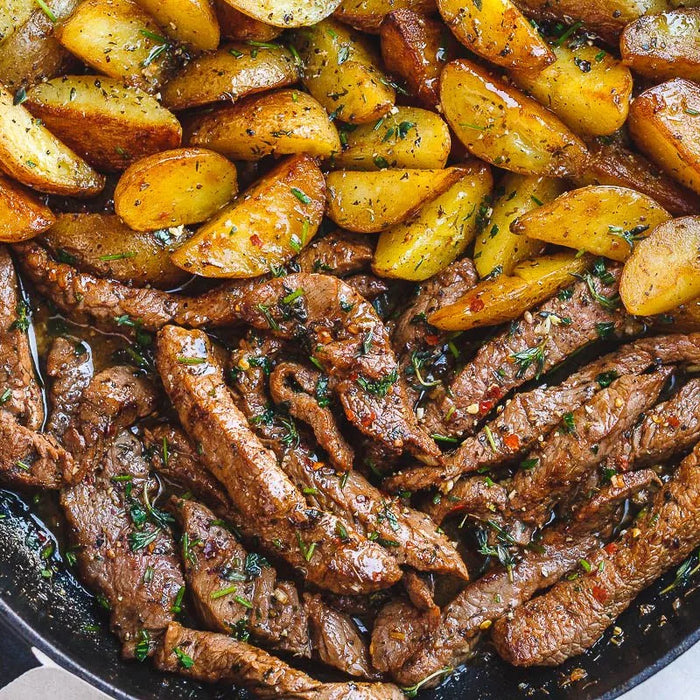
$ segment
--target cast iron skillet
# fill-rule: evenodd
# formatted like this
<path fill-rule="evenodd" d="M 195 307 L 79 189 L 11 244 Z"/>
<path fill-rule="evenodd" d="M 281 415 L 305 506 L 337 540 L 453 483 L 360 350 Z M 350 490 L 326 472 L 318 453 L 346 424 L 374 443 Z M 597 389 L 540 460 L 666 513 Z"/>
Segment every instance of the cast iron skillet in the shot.
<path fill-rule="evenodd" d="M 250 697 L 244 693 L 232 695 L 230 689 L 214 689 L 176 677 L 159 674 L 148 663 L 124 662 L 120 659 L 118 643 L 108 630 L 106 612 L 57 559 L 51 562 L 56 571 L 50 579 L 41 575 L 48 563 L 40 557 L 48 537 L 53 538 L 33 509 L 15 494 L 0 489 L 0 634 L 4 625 L 67 669 L 114 697 L 125 700 L 163 698 L 202 700 L 227 697 Z M 674 580 L 673 572 L 642 594 L 616 623 L 622 630 L 611 643 L 612 629 L 588 654 L 573 659 L 560 668 L 519 671 L 502 662 L 487 649 L 468 667 L 453 676 L 439 688 L 421 695 L 426 700 L 455 700 L 468 697 L 489 700 L 536 697 L 610 700 L 629 689 L 662 668 L 700 639 L 700 596 L 694 590 L 700 579 L 686 581 L 664 595 L 658 594 Z M 32 664 L 20 654 L 0 658 L 0 666 L 7 677 L 7 663 L 14 664 L 18 675 Z M 571 682 L 571 674 L 582 676 L 585 671 L 585 678 Z"/>

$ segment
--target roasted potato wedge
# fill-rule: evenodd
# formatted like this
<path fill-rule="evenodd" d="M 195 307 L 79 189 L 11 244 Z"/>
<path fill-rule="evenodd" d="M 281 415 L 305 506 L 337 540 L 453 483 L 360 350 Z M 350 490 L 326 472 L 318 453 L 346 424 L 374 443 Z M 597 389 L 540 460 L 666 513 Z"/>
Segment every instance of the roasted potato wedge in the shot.
<path fill-rule="evenodd" d="M 248 95 L 294 84 L 299 81 L 299 71 L 291 52 L 284 47 L 266 43 L 264 47 L 241 43 L 224 45 L 217 52 L 204 54 L 194 59 L 161 89 L 163 105 L 175 111 L 197 107 L 220 101 L 234 102 Z"/>
<path fill-rule="evenodd" d="M 223 107 L 194 119 L 190 126 L 188 144 L 209 148 L 235 160 L 256 161 L 267 155 L 279 155 L 303 153 L 325 158 L 340 151 L 340 142 L 337 130 L 321 105 L 308 94 L 295 90 L 283 90 L 275 92 L 251 96 L 234 105 Z"/>
<path fill-rule="evenodd" d="M 170 71 L 173 47 L 151 16 L 132 0 L 84 0 L 66 21 L 56 27 L 56 35 L 61 44 L 80 59 L 99 72 L 149 92 L 155 92 L 166 79 Z"/>
<path fill-rule="evenodd" d="M 225 0 L 214 0 L 214 3 L 222 37 L 232 40 L 239 41 L 249 40 L 263 42 L 268 42 L 276 38 L 284 30 L 261 22 L 238 11 Z"/>
<path fill-rule="evenodd" d="M 620 40 L 620 50 L 623 62 L 639 74 L 656 80 L 680 77 L 700 82 L 700 8 L 681 8 L 660 14 L 641 17 L 625 27 Z"/>
<path fill-rule="evenodd" d="M 342 121 L 356 124 L 374 121 L 391 110 L 395 100 L 395 92 L 388 79 L 379 68 L 379 60 L 366 37 L 334 20 L 330 19 L 316 25 L 294 33 L 293 42 L 303 62 L 302 80 L 309 92 L 332 114 Z"/>
<path fill-rule="evenodd" d="M 615 140 L 605 143 L 594 142 L 589 146 L 591 157 L 584 172 L 572 180 L 577 186 L 594 185 L 615 185 L 632 188 L 649 196 L 676 217 L 700 212 L 700 197 L 695 193 L 683 187 L 640 154 L 629 150 Z"/>
<path fill-rule="evenodd" d="M 492 77 L 482 68 L 464 59 L 450 62 L 443 71 L 440 83 L 440 96 L 443 114 L 459 139 L 472 154 L 502 168 L 523 174 L 556 177 L 577 174 L 586 165 L 587 153 L 584 143 L 550 112 L 536 102 L 509 85 Z"/>
<path fill-rule="evenodd" d="M 435 0 L 342 0 L 339 6 L 334 13 L 335 18 L 360 30 L 371 33 L 376 33 L 386 16 L 393 11 L 409 10 L 420 15 L 429 15 L 437 12 Z"/>
<path fill-rule="evenodd" d="M 227 2 L 242 13 L 259 21 L 273 26 L 285 28 L 312 26 L 316 24 L 334 12 L 341 0 L 227 0 Z"/>
<path fill-rule="evenodd" d="M 416 217 L 385 230 L 379 237 L 372 265 L 373 270 L 378 276 L 418 281 L 424 280 L 441 271 L 463 253 L 476 234 L 493 184 L 490 169 L 484 163 L 472 162 L 461 168 L 461 177 L 444 192 L 423 206 Z"/>
<path fill-rule="evenodd" d="M 632 102 L 628 123 L 629 132 L 638 148 L 644 152 L 666 172 L 682 184 L 700 194 L 700 85 L 680 78 L 654 86 L 642 93 Z"/>
<path fill-rule="evenodd" d="M 160 105 L 156 99 L 136 88 L 124 86 L 121 81 L 101 76 L 64 76 L 37 85 L 28 92 L 25 106 L 36 117 L 42 120 L 49 130 L 94 167 L 104 172 L 121 171 L 137 160 L 147 155 L 179 146 L 182 138 L 181 127 L 174 115 Z"/>
<path fill-rule="evenodd" d="M 650 315 L 664 313 L 700 297 L 700 216 L 678 218 L 664 223 L 655 228 L 646 239 L 640 242 L 624 266 L 620 284 L 620 295 L 624 305 L 629 312 L 636 315 Z"/>
<path fill-rule="evenodd" d="M 632 76 L 628 68 L 608 53 L 595 46 L 577 43 L 576 48 L 571 48 L 566 43 L 551 47 L 557 61 L 538 72 L 518 69 L 511 71 L 510 75 L 515 84 L 553 112 L 574 132 L 584 137 L 606 135 L 613 133 L 623 125 L 627 117 L 633 84 Z"/>
<path fill-rule="evenodd" d="M 183 230 L 168 229 L 152 232 L 134 232 L 115 215 L 81 214 L 61 214 L 55 224 L 43 234 L 42 240 L 58 259 L 94 274 L 142 286 L 149 285 L 165 289 L 174 288 L 187 279 L 188 275 L 170 262 L 170 253 L 184 235 Z"/>
<path fill-rule="evenodd" d="M 561 195 L 551 202 L 521 216 L 511 224 L 511 232 L 535 239 L 584 251 L 623 262 L 630 256 L 637 242 L 648 235 L 649 231 L 670 218 L 668 212 L 651 198 L 630 188 L 602 185 L 579 188 Z"/>
<path fill-rule="evenodd" d="M 7 178 L 0 176 L 0 242 L 17 242 L 29 239 L 48 229 L 56 220 L 51 210 L 18 184 Z"/>
<path fill-rule="evenodd" d="M 88 164 L 54 136 L 20 104 L 15 105 L 13 96 L 0 85 L 0 169 L 24 184 L 42 192 L 83 197 L 90 197 L 100 192 L 106 183 L 104 177 L 95 172 Z"/>
<path fill-rule="evenodd" d="M 505 175 L 496 189 L 499 194 L 493 204 L 491 216 L 487 224 L 477 236 L 474 249 L 474 264 L 481 278 L 500 272 L 509 276 L 517 263 L 542 252 L 544 245 L 541 241 L 511 232 L 510 226 L 517 218 L 543 204 L 550 202 L 562 193 L 565 188 L 564 183 L 557 179 L 529 176 L 511 173 Z"/>
<path fill-rule="evenodd" d="M 314 159 L 307 155 L 298 155 L 283 161 L 197 231 L 195 235 L 172 254 L 172 261 L 187 272 L 207 277 L 249 278 L 258 276 L 288 262 L 308 244 L 316 233 L 323 217 L 326 198 L 325 179 Z"/>
<path fill-rule="evenodd" d="M 514 268 L 512 276 L 500 275 L 492 279 L 483 280 L 458 301 L 435 312 L 428 319 L 429 323 L 440 329 L 452 331 L 462 331 L 478 327 L 497 325 L 518 318 L 526 311 L 544 301 L 573 282 L 572 275 L 582 274 L 590 263 L 590 258 L 567 253 L 560 253 L 524 262 Z"/>
<path fill-rule="evenodd" d="M 185 44 L 201 51 L 208 51 L 216 49 L 220 40 L 220 31 L 216 14 L 210 0 L 137 0 L 137 3 L 151 15 L 161 27 L 165 29 L 168 35 L 180 43 Z"/>
<path fill-rule="evenodd" d="M 399 107 L 389 115 L 371 124 L 362 125 L 349 129 L 340 128 L 340 138 L 344 149 L 334 157 L 333 163 L 335 167 L 356 170 L 374 170 L 386 168 L 425 169 L 438 169 L 443 168 L 450 153 L 451 143 L 449 131 L 446 123 L 435 113 L 419 108 Z"/>
<path fill-rule="evenodd" d="M 34 0 L 5 0 L 0 7 L 0 43 L 9 38 L 11 34 L 29 20 L 30 17 L 37 7 Z"/>
<path fill-rule="evenodd" d="M 463 45 L 476 54 L 499 66 L 538 71 L 557 60 L 552 51 L 536 29 L 510 0 L 480 0 L 476 2 L 464 2 L 464 0 L 437 0 L 438 9 L 444 21 Z"/>
<path fill-rule="evenodd" d="M 363 233 L 380 232 L 411 217 L 426 203 L 442 193 L 462 177 L 463 171 L 458 167 L 439 170 L 386 169 L 374 172 L 360 171 L 334 171 L 327 175 L 328 201 L 328 217 L 345 230 Z"/>
<path fill-rule="evenodd" d="M 457 45 L 452 34 L 445 31 L 444 25 L 440 22 L 417 13 L 409 9 L 391 11 L 384 19 L 380 28 L 380 41 L 382 57 L 387 70 L 402 81 L 411 95 L 417 98 L 428 108 L 434 109 L 439 102 L 438 82 L 442 70 L 447 63 L 458 55 Z"/>
<path fill-rule="evenodd" d="M 158 153 L 136 162 L 123 173 L 114 192 L 114 204 L 116 212 L 131 229 L 143 231 L 200 223 L 208 219 L 231 200 L 237 192 L 237 172 L 235 166 L 221 155 L 204 149 L 184 148 Z"/>

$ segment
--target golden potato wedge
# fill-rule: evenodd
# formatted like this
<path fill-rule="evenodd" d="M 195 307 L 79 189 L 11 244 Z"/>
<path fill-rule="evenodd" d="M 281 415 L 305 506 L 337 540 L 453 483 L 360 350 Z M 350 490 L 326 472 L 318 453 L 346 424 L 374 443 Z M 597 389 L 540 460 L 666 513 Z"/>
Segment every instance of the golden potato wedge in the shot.
<path fill-rule="evenodd" d="M 441 170 L 387 169 L 374 172 L 362 171 L 335 171 L 327 174 L 328 202 L 327 215 L 339 226 L 347 230 L 362 233 L 379 232 L 410 218 L 427 202 L 435 198 L 460 179 L 464 174 L 461 168 L 456 167 Z"/>
<path fill-rule="evenodd" d="M 308 155 L 298 155 L 284 160 L 260 180 L 239 196 L 232 203 L 199 229 L 195 235 L 173 253 L 172 261 L 183 270 L 206 277 L 251 278 L 261 275 L 288 262 L 308 244 L 316 233 L 323 217 L 326 198 L 325 180 L 321 171 L 313 158 Z"/>
<path fill-rule="evenodd" d="M 43 121 L 47 128 L 94 167 L 104 172 L 116 172 L 126 169 L 130 164 L 147 155 L 179 146 L 182 138 L 181 127 L 174 115 L 160 105 L 155 98 L 136 88 L 124 86 L 121 81 L 102 76 L 64 76 L 39 84 L 28 91 L 25 105 L 32 114 Z"/>
<path fill-rule="evenodd" d="M 178 42 L 192 47 L 201 51 L 209 51 L 217 48 L 220 40 L 220 31 L 216 14 L 210 0 L 137 0 L 137 4 L 147 11 L 166 32 L 171 37 Z"/>
<path fill-rule="evenodd" d="M 347 128 L 340 127 L 340 139 L 344 149 L 333 158 L 334 167 L 355 170 L 375 170 L 387 168 L 424 169 L 439 169 L 443 168 L 450 153 L 451 144 L 449 130 L 446 123 L 435 113 L 420 108 L 406 107 L 399 107 L 390 114 L 373 123 Z"/>
<path fill-rule="evenodd" d="M 115 215 L 81 213 L 77 214 L 61 214 L 55 224 L 43 234 L 42 240 L 57 258 L 93 274 L 141 286 L 149 285 L 165 289 L 175 288 L 187 279 L 188 275 L 170 261 L 170 253 L 184 235 L 183 229 L 167 229 L 149 232 L 137 232 L 132 230 Z"/>
<path fill-rule="evenodd" d="M 262 42 L 268 42 L 276 38 L 284 30 L 261 22 L 238 11 L 225 0 L 215 0 L 214 3 L 222 37 L 232 40 L 239 41 L 251 40 Z"/>
<path fill-rule="evenodd" d="M 105 178 L 97 173 L 84 161 L 54 136 L 20 104 L 13 104 L 13 96 L 0 85 L 0 169 L 24 184 L 42 192 L 83 197 L 90 197 L 100 192 L 105 184 Z"/>
<path fill-rule="evenodd" d="M 11 34 L 29 20 L 30 17 L 37 7 L 34 0 L 5 0 L 0 7 L 0 43 L 9 38 Z"/>
<path fill-rule="evenodd" d="M 437 11 L 435 0 L 342 0 L 339 6 L 334 13 L 335 18 L 361 31 L 372 33 L 377 33 L 385 17 L 393 11 L 408 10 L 423 16 L 433 14 Z"/>
<path fill-rule="evenodd" d="M 536 102 L 509 85 L 492 77 L 480 67 L 464 59 L 450 62 L 443 71 L 440 83 L 440 96 L 443 114 L 458 138 L 472 154 L 504 169 L 523 174 L 556 177 L 575 174 L 581 171 L 586 164 L 587 152 L 585 144 L 551 113 Z"/>
<path fill-rule="evenodd" d="M 639 243 L 624 266 L 620 284 L 620 295 L 625 308 L 631 313 L 637 315 L 649 315 L 667 312 L 700 296 L 700 216 L 673 219 L 656 227 L 647 238 Z"/>
<path fill-rule="evenodd" d="M 245 96 L 296 83 L 299 79 L 299 71 L 291 52 L 284 47 L 266 43 L 264 47 L 242 43 L 223 45 L 218 51 L 202 55 L 194 59 L 165 85 L 161 91 L 163 105 L 176 111 L 205 105 L 221 101 L 234 102 Z"/>
<path fill-rule="evenodd" d="M 94 69 L 110 77 L 122 80 L 128 84 L 154 93 L 166 79 L 171 69 L 171 61 L 174 48 L 150 15 L 132 0 L 84 0 L 68 19 L 56 27 L 56 36 L 63 46 Z"/>
<path fill-rule="evenodd" d="M 584 251 L 623 262 L 629 257 L 638 241 L 647 236 L 650 230 L 670 218 L 669 213 L 655 201 L 647 196 L 629 188 L 602 185 L 579 188 L 561 195 L 551 202 L 521 216 L 511 224 L 511 232 L 535 239 Z"/>
<path fill-rule="evenodd" d="M 365 37 L 335 20 L 329 19 L 314 26 L 294 33 L 292 40 L 302 60 L 302 80 L 307 89 L 324 107 L 328 112 L 343 121 L 355 124 L 372 122 L 392 109 L 395 99 L 395 92 L 388 79 L 379 68 L 378 57 Z"/>
<path fill-rule="evenodd" d="M 227 0 L 227 2 L 242 13 L 259 21 L 273 26 L 285 28 L 302 27 L 314 25 L 330 15 L 339 6 L 340 0 Z"/>
<path fill-rule="evenodd" d="M 700 194 L 700 86 L 690 81 L 679 78 L 655 86 L 638 95 L 631 104 L 628 125 L 630 134 L 638 148 L 645 153 L 667 173 L 685 186 Z"/>
<path fill-rule="evenodd" d="M 424 280 L 441 271 L 461 255 L 474 238 L 480 224 L 493 183 L 490 169 L 484 164 L 476 161 L 461 167 L 461 177 L 444 192 L 423 206 L 415 218 L 393 226 L 380 234 L 372 263 L 373 270 L 378 276 L 418 281 Z"/>
<path fill-rule="evenodd" d="M 462 0 L 437 0 L 438 9 L 444 21 L 463 45 L 476 54 L 499 66 L 537 71 L 541 70 L 556 60 L 552 51 L 536 29 L 510 0 L 480 0 L 476 2 L 466 2 Z"/>
<path fill-rule="evenodd" d="M 521 263 L 513 271 L 513 276 L 500 275 L 492 279 L 483 280 L 458 301 L 435 312 L 428 319 L 429 323 L 440 329 L 452 331 L 461 331 L 479 327 L 497 325 L 518 318 L 526 311 L 549 298 L 561 289 L 573 283 L 572 275 L 583 273 L 590 263 L 590 258 L 567 253 L 560 253 Z"/>
<path fill-rule="evenodd" d="M 515 84 L 551 110 L 574 132 L 585 137 L 611 134 L 621 127 L 627 118 L 633 83 L 632 76 L 628 68 L 608 53 L 595 46 L 577 42 L 574 49 L 565 44 L 551 46 L 557 61 L 538 72 L 516 69 L 512 70 L 510 75 Z"/>
<path fill-rule="evenodd" d="M 445 31 L 444 25 L 439 21 L 425 17 L 410 9 L 394 10 L 385 16 L 380 28 L 380 41 L 382 57 L 387 70 L 402 81 L 411 95 L 417 98 L 428 108 L 434 109 L 439 102 L 438 82 L 442 70 L 447 63 L 458 55 L 457 44 L 452 34 Z"/>
<path fill-rule="evenodd" d="M 591 157 L 583 173 L 579 176 L 571 179 L 577 186 L 596 185 L 614 185 L 629 187 L 647 195 L 656 201 L 674 216 L 681 216 L 700 212 L 700 196 L 683 187 L 640 154 L 629 150 L 615 140 L 611 141 L 604 143 L 594 142 L 589 145 Z"/>
<path fill-rule="evenodd" d="M 0 175 L 0 242 L 17 242 L 29 239 L 48 229 L 56 220 L 51 210 L 42 203 L 38 199 L 16 183 Z"/>
<path fill-rule="evenodd" d="M 474 264 L 481 278 L 500 273 L 510 275 L 517 263 L 542 252 L 544 245 L 541 241 L 511 232 L 510 227 L 511 223 L 524 214 L 555 199 L 566 189 L 562 180 L 509 173 L 504 176 L 496 189 L 498 196 L 493 204 L 491 216 L 488 223 L 476 237 L 474 251 Z"/>
<path fill-rule="evenodd" d="M 136 162 L 123 173 L 114 192 L 115 211 L 132 230 L 143 231 L 200 223 L 208 219 L 231 200 L 237 192 L 237 172 L 235 166 L 221 155 L 205 149 L 183 148 L 157 153 Z"/>
<path fill-rule="evenodd" d="M 625 27 L 620 39 L 620 50 L 623 62 L 638 73 L 656 80 L 680 77 L 700 82 L 700 8 L 681 8 L 669 12 L 641 17 Z"/>
<path fill-rule="evenodd" d="M 340 150 L 340 142 L 337 130 L 320 104 L 309 95 L 296 90 L 283 90 L 248 97 L 234 105 L 222 107 L 195 118 L 190 125 L 189 144 L 209 148 L 235 160 L 256 161 L 267 155 L 279 155 L 305 153 L 320 157 L 329 157 Z"/>

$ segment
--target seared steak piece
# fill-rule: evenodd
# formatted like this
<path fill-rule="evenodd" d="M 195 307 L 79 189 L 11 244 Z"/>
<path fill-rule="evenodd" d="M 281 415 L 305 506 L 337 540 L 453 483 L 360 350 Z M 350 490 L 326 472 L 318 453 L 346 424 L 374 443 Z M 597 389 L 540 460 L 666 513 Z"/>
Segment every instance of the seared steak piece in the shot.
<path fill-rule="evenodd" d="M 671 479 L 654 497 L 651 507 L 617 540 L 588 557 L 590 571 L 573 581 L 562 580 L 545 594 L 530 601 L 515 611 L 510 619 L 503 618 L 494 625 L 492 638 L 498 652 L 504 659 L 517 666 L 556 665 L 588 649 L 620 613 L 627 608 L 638 594 L 666 571 L 683 560 L 700 544 L 700 443 L 691 454 L 685 458 Z"/>
<path fill-rule="evenodd" d="M 233 635 L 240 639 L 247 639 L 248 635 L 265 646 L 303 656 L 310 656 L 307 616 L 294 584 L 290 582 L 278 581 L 276 572 L 264 558 L 254 553 L 248 553 L 221 521 L 206 507 L 193 501 L 181 499 L 174 502 L 174 513 L 182 529 L 181 550 L 188 588 L 200 617 L 208 629 Z"/>
<path fill-rule="evenodd" d="M 374 249 L 372 237 L 360 234 L 355 234 L 339 229 L 322 237 L 317 237 L 297 255 L 294 261 L 300 272 L 311 273 L 324 273 L 342 277 L 358 273 L 369 269 L 372 260 Z"/>
<path fill-rule="evenodd" d="M 481 346 L 475 358 L 456 374 L 448 387 L 439 387 L 434 391 L 433 400 L 426 405 L 425 421 L 430 433 L 437 433 L 453 437 L 473 433 L 479 423 L 501 399 L 514 389 L 534 378 L 539 377 L 578 350 L 602 337 L 617 337 L 640 330 L 639 325 L 628 316 L 619 302 L 618 283 L 621 270 L 619 266 L 611 266 L 608 271 L 600 260 L 596 264 L 594 273 L 587 273 L 585 278 L 512 324 Z"/>
<path fill-rule="evenodd" d="M 305 347 L 330 377 L 332 390 L 337 393 L 349 422 L 392 453 L 399 454 L 406 450 L 428 463 L 435 463 L 441 457 L 437 446 L 418 426 L 398 377 L 398 367 L 390 343 L 387 331 L 371 305 L 341 280 L 330 276 L 299 273 L 258 284 L 243 300 L 240 306 L 241 319 L 258 328 L 269 330 L 279 337 L 293 340 Z"/>
<path fill-rule="evenodd" d="M 390 586 L 401 576 L 397 564 L 383 548 L 361 536 L 349 522 L 344 522 L 333 515 L 308 507 L 301 493 L 292 483 L 280 467 L 274 454 L 265 448 L 249 427 L 245 417 L 236 406 L 223 378 L 223 370 L 214 356 L 207 336 L 202 331 L 189 331 L 173 326 L 167 326 L 159 332 L 157 342 L 157 365 L 165 388 L 178 412 L 181 421 L 192 440 L 202 449 L 201 459 L 210 471 L 226 488 L 233 505 L 247 525 L 258 533 L 265 548 L 303 572 L 311 583 L 338 593 L 356 593 L 369 592 Z"/>
<path fill-rule="evenodd" d="M 68 428 L 78 409 L 82 395 L 92 379 L 93 373 L 92 357 L 85 345 L 71 341 L 63 337 L 58 337 L 53 342 L 47 358 L 47 375 L 51 380 L 48 392 L 48 401 L 50 409 L 47 431 L 55 436 L 60 440 Z"/>
<path fill-rule="evenodd" d="M 20 295 L 14 267 L 7 248 L 3 244 L 0 248 L 0 407 L 14 416 L 19 423 L 32 430 L 40 430 L 44 419 L 44 407 L 40 389 L 37 382 L 27 334 L 29 322 L 29 309 Z"/>
<path fill-rule="evenodd" d="M 211 683 L 225 681 L 249 689 L 259 698 L 284 698 L 288 700 L 391 700 L 403 700 L 404 695 L 396 686 L 385 683 L 322 683 L 293 668 L 266 652 L 222 634 L 187 629 L 173 622 L 169 627 L 155 661 L 157 667 L 163 671 L 170 671 Z"/>
<path fill-rule="evenodd" d="M 358 274 L 345 278 L 345 282 L 357 292 L 361 296 L 370 302 L 388 291 L 389 287 L 385 281 L 373 275 L 363 274 Z"/>

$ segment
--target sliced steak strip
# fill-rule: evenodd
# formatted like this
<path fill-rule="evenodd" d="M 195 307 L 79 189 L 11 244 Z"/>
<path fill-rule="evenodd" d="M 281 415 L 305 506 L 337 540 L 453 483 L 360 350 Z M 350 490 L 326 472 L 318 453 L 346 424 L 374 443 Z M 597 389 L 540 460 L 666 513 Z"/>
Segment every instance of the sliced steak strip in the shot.
<path fill-rule="evenodd" d="M 408 403 L 405 391 L 398 379 L 398 366 L 391 347 L 387 331 L 371 305 L 341 280 L 330 276 L 299 273 L 259 284 L 242 301 L 240 309 L 242 319 L 258 328 L 269 330 L 279 337 L 296 340 L 316 359 L 331 379 L 331 387 L 338 395 L 349 422 L 392 453 L 399 454 L 406 450 L 428 463 L 435 463 L 441 457 L 437 446 L 419 427 Z"/>
<path fill-rule="evenodd" d="M 297 255 L 294 261 L 300 272 L 311 273 L 325 273 L 342 277 L 358 273 L 369 269 L 372 260 L 374 249 L 372 238 L 361 234 L 355 234 L 338 229 L 322 237 L 316 238 Z"/>
<path fill-rule="evenodd" d="M 608 272 L 601 263 L 596 263 L 597 276 L 591 273 L 564 292 L 546 302 L 482 345 L 474 359 L 458 372 L 448 387 L 438 387 L 434 392 L 433 401 L 426 405 L 425 421 L 430 433 L 438 433 L 454 437 L 473 433 L 479 423 L 501 399 L 514 389 L 554 367 L 578 350 L 602 337 L 614 337 L 641 330 L 640 326 L 629 317 L 619 303 L 618 284 L 621 268 L 612 266 Z"/>
<path fill-rule="evenodd" d="M 40 429 L 44 419 L 44 407 L 40 388 L 37 382 L 27 332 L 29 322 L 28 311 L 20 294 L 13 263 L 6 246 L 0 248 L 0 404 L 3 410 L 12 414 L 19 423 L 32 430 Z"/>
<path fill-rule="evenodd" d="M 502 619 L 494 625 L 492 638 L 499 654 L 510 663 L 518 666 L 557 665 L 589 648 L 620 613 L 627 608 L 638 594 L 666 571 L 683 560 L 700 544 L 700 445 L 683 461 L 672 478 L 657 494 L 647 512 L 617 541 L 588 557 L 591 572 L 573 581 L 561 581 L 547 593 L 530 601 L 515 611 L 510 619 Z"/>
<path fill-rule="evenodd" d="M 263 557 L 246 551 L 220 520 L 208 509 L 195 501 L 180 499 L 175 502 L 174 513 L 183 531 L 181 549 L 188 588 L 200 617 L 208 629 L 246 639 L 248 635 L 265 646 L 303 656 L 309 656 L 310 652 L 307 616 L 294 584 L 289 582 L 278 582 L 276 572 Z"/>
<path fill-rule="evenodd" d="M 226 488 L 233 505 L 247 524 L 258 533 L 265 547 L 304 573 L 310 582 L 337 593 L 358 593 L 369 592 L 390 586 L 401 576 L 398 566 L 385 550 L 358 534 L 350 523 L 344 523 L 335 516 L 308 507 L 302 495 L 281 469 L 274 454 L 265 448 L 249 427 L 245 417 L 236 406 L 223 378 L 223 371 L 214 356 L 207 336 L 202 332 L 167 326 L 159 332 L 157 342 L 157 365 L 165 388 L 178 412 L 181 422 L 193 441 L 202 447 L 201 461 Z M 347 533 L 347 537 L 340 538 L 339 532 Z"/>
<path fill-rule="evenodd" d="M 206 682 L 229 682 L 248 689 L 259 698 L 284 698 L 288 700 L 390 700 L 403 700 L 404 695 L 397 687 L 389 684 L 343 683 L 324 684 L 293 668 L 268 653 L 225 635 L 187 629 L 173 622 L 169 627 L 162 646 L 155 661 L 159 670 L 175 672 Z"/>
<path fill-rule="evenodd" d="M 389 286 L 383 279 L 367 274 L 358 274 L 345 278 L 345 282 L 357 292 L 361 296 L 370 302 L 385 293 L 389 290 Z"/>

